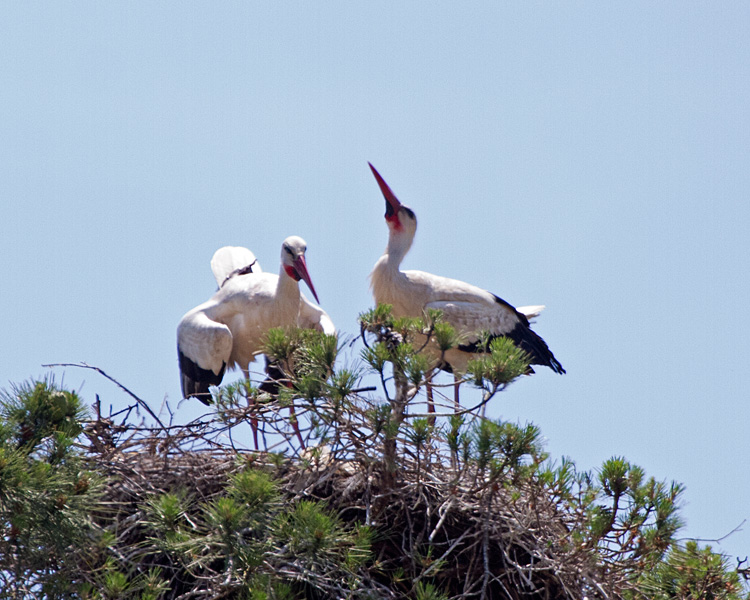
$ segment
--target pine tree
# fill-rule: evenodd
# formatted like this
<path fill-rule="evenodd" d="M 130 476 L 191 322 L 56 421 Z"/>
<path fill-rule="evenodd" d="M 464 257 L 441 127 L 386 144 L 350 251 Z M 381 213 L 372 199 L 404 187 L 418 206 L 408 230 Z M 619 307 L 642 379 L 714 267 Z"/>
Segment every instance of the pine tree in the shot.
<path fill-rule="evenodd" d="M 122 412 L 103 417 L 99 401 L 90 415 L 79 397 L 48 380 L 13 387 L 0 398 L 0 598 L 184 599 L 412 598 L 416 599 L 499 598 L 641 599 L 747 598 L 740 575 L 708 547 L 677 543 L 682 485 L 654 480 L 622 457 L 610 458 L 597 473 L 579 472 L 572 460 L 551 461 L 545 452 L 537 426 L 483 418 L 482 407 L 528 369 L 528 358 L 505 339 L 493 340 L 469 367 L 460 384 L 480 389 L 480 405 L 456 409 L 438 382 L 441 359 L 424 352 L 427 342 L 445 351 L 460 342 L 455 332 L 435 311 L 419 319 L 393 319 L 386 305 L 361 314 L 362 361 L 339 359 L 343 344 L 333 336 L 298 330 L 269 332 L 265 349 L 276 373 L 273 381 L 237 383 L 213 390 L 214 406 L 211 416 L 183 426 L 167 426 L 149 416 L 133 421 L 142 400 Z M 255 452 L 240 443 L 250 421 L 258 422 L 265 449 Z M 428 386 L 439 411 L 426 412 Z M 372 375 L 380 385 L 366 385 Z"/>

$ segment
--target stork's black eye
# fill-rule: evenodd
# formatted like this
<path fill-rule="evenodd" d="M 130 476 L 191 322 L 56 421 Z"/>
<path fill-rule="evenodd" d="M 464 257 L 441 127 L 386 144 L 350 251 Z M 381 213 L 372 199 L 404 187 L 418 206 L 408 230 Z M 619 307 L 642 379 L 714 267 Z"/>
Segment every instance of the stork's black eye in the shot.
<path fill-rule="evenodd" d="M 292 249 L 288 246 L 284 246 L 284 250 L 290 254 L 291 255 L 293 255 L 293 253 Z"/>
<path fill-rule="evenodd" d="M 415 214 L 411 209 L 407 207 L 402 205 L 402 207 L 401 207 L 412 220 L 416 220 Z"/>

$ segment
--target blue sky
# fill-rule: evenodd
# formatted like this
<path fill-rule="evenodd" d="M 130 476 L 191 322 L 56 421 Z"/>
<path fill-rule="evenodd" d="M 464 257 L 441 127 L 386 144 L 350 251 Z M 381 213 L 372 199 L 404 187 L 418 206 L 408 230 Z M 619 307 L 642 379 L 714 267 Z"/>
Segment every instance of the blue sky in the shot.
<path fill-rule="evenodd" d="M 366 277 L 385 246 L 384 203 L 366 162 L 370 160 L 419 219 L 417 238 L 404 266 L 464 279 L 517 304 L 547 304 L 536 327 L 569 372 L 561 378 L 546 369 L 511 386 L 490 408 L 493 416 L 540 425 L 552 457 L 569 456 L 587 470 L 616 454 L 644 467 L 648 474 L 685 483 L 685 536 L 717 539 L 750 517 L 750 483 L 742 466 L 749 455 L 750 319 L 742 301 L 750 291 L 747 265 L 750 173 L 750 7 L 745 3 L 471 3 L 428 2 L 358 3 L 4 2 L 0 8 L 0 201 L 2 387 L 47 373 L 41 364 L 84 361 L 102 368 L 158 409 L 165 397 L 174 407 L 180 398 L 174 334 L 181 315 L 214 293 L 209 258 L 223 244 L 251 247 L 266 270 L 276 272 L 281 240 L 295 233 L 308 241 L 308 266 L 322 303 L 342 332 L 355 334 L 357 314 L 372 305 Z M 113 385 L 90 371 L 54 369 L 55 375 L 93 401 L 96 394 L 116 408 L 130 400 Z M 717 547 L 741 558 L 750 553 L 750 524 Z M 183 403 L 178 414 L 187 420 L 201 413 L 196 403 Z"/>

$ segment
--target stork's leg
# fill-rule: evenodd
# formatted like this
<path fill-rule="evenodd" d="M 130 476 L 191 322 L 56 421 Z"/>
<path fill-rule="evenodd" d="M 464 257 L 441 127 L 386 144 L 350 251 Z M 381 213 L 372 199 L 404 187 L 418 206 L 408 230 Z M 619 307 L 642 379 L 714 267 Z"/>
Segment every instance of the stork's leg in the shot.
<path fill-rule="evenodd" d="M 426 386 L 427 409 L 431 416 L 428 417 L 428 422 L 431 426 L 435 425 L 435 409 L 433 395 L 433 389 L 430 381 L 426 381 Z"/>
<path fill-rule="evenodd" d="M 279 385 L 283 385 L 288 388 L 293 388 L 292 384 L 287 378 L 285 374 L 278 364 L 271 361 L 267 357 L 265 358 L 267 379 L 260 385 L 260 389 L 267 392 L 276 398 L 278 391 Z M 305 448 L 304 440 L 298 424 L 292 399 L 292 403 L 289 408 L 290 420 L 295 433 L 300 443 L 301 448 Z"/>
<path fill-rule="evenodd" d="M 303 450 L 305 447 L 304 440 L 300 430 L 295 411 L 294 404 L 292 403 L 289 408 L 290 416 L 290 421 L 297 437 L 300 443 L 300 446 Z"/>
<path fill-rule="evenodd" d="M 256 451 L 259 449 L 258 438 L 258 430 L 259 426 L 258 419 L 256 415 L 256 401 L 254 397 L 248 397 L 248 405 L 250 412 L 250 424 L 253 437 L 254 447 Z M 247 370 L 243 369 L 246 380 L 249 382 L 249 369 Z"/>
<path fill-rule="evenodd" d="M 454 372 L 454 408 L 455 412 L 459 412 L 460 410 L 459 390 L 460 382 L 460 377 Z"/>

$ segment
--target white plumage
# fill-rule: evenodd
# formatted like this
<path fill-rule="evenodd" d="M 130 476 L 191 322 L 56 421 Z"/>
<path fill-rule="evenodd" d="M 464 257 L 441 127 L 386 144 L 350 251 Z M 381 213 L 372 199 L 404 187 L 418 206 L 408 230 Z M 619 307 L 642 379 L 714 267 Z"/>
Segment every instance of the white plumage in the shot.
<path fill-rule="evenodd" d="M 247 273 L 260 274 L 262 270 L 254 254 L 247 248 L 236 246 L 225 246 L 217 250 L 214 254 L 211 260 L 211 268 L 219 288 L 221 288 L 227 279 L 236 274 Z"/>
<path fill-rule="evenodd" d="M 545 307 L 544 305 L 530 305 L 528 306 L 522 306 L 516 307 L 516 310 L 524 315 L 528 319 L 530 323 L 537 317 L 541 314 Z"/>
<path fill-rule="evenodd" d="M 369 165 L 386 200 L 385 218 L 389 229 L 388 245 L 384 254 L 376 263 L 370 276 L 375 303 L 392 305 L 394 316 L 422 316 L 427 309 L 441 309 L 446 321 L 452 324 L 461 336 L 462 344 L 446 353 L 444 369 L 454 371 L 464 371 L 469 360 L 475 352 L 484 350 L 479 343 L 481 332 L 488 332 L 493 336 L 507 336 L 529 354 L 532 363 L 547 366 L 558 373 L 566 372 L 541 338 L 529 328 L 529 319 L 538 315 L 544 306 L 527 306 L 522 312 L 495 295 L 469 283 L 416 270 L 400 271 L 400 264 L 410 248 L 415 235 L 417 223 L 415 213 L 401 203 L 374 167 Z"/>
<path fill-rule="evenodd" d="M 250 364 L 261 351 L 263 338 L 270 328 L 294 326 L 317 329 L 328 334 L 336 333 L 329 315 L 301 294 L 298 283 L 300 279 L 305 280 L 317 301 L 317 295 L 307 270 L 305 258 L 306 244 L 300 237 L 292 236 L 282 242 L 280 275 L 262 272 L 252 251 L 241 247 L 223 247 L 214 254 L 210 265 L 220 288 L 212 298 L 188 312 L 179 323 L 177 331 L 178 351 L 183 397 L 195 396 L 205 403 L 209 401 L 209 387 L 220 383 L 227 368 L 240 367 L 247 377 Z"/>

